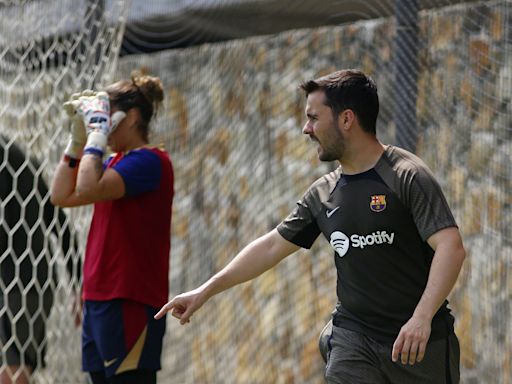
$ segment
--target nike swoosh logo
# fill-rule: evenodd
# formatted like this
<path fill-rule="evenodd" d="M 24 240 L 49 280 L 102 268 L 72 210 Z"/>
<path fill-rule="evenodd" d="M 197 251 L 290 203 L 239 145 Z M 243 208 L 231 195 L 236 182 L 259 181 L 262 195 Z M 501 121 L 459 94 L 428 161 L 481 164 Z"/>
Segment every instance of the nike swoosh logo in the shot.
<path fill-rule="evenodd" d="M 104 363 L 104 367 L 107 368 L 114 364 L 117 360 L 119 358 L 116 358 L 118 357 L 114 358 L 110 360 L 105 360 Z"/>
<path fill-rule="evenodd" d="M 326 214 L 327 218 L 329 218 L 340 208 L 338 205 L 337 207 L 331 210 L 326 210 Z"/>

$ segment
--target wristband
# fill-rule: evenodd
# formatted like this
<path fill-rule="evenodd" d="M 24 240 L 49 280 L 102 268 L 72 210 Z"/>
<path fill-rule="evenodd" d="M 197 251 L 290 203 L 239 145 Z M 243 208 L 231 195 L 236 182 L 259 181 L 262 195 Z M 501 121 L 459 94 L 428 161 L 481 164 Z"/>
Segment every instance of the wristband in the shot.
<path fill-rule="evenodd" d="M 101 158 L 103 157 L 104 152 L 97 148 L 92 147 L 88 148 L 85 148 L 84 153 L 85 154 L 89 154 L 97 156 Z"/>
<path fill-rule="evenodd" d="M 107 135 L 101 131 L 95 130 L 96 131 L 89 132 L 88 135 L 84 150 L 84 154 L 93 154 L 98 156 L 103 157 L 107 143 Z"/>
<path fill-rule="evenodd" d="M 63 158 L 63 161 L 67 163 L 70 168 L 75 168 L 79 165 L 80 159 L 77 159 L 65 154 Z"/>

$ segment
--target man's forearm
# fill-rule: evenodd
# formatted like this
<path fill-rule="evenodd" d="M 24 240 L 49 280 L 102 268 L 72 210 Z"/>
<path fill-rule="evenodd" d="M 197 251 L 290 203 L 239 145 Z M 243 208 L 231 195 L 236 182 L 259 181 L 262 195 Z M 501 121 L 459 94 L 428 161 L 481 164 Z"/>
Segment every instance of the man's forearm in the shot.
<path fill-rule="evenodd" d="M 216 274 L 200 287 L 206 297 L 209 298 L 236 285 L 250 280 L 260 275 L 274 266 L 279 263 L 282 259 L 300 248 L 278 237 L 280 236 L 275 229 L 269 233 L 255 240 L 246 246 L 229 264 Z"/>
<path fill-rule="evenodd" d="M 454 248 L 440 244 L 437 248 L 433 259 L 426 287 L 422 296 L 414 312 L 414 316 L 419 316 L 425 318 L 432 318 L 438 310 L 451 291 L 456 281 L 461 269 L 465 256 L 464 248 L 460 246 Z"/>

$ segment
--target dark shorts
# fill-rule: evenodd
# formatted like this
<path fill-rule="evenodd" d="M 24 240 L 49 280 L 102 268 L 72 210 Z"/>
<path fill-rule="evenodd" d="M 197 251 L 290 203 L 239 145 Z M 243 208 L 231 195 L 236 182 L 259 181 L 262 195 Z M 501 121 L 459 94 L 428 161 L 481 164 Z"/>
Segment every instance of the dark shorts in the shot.
<path fill-rule="evenodd" d="M 0 344 L 2 348 L 0 352 L 0 365 L 4 365 L 29 366 L 33 369 L 45 366 L 46 340 L 46 324 L 52 305 L 51 295 L 26 294 L 24 297 L 19 292 L 6 295 L 0 295 L 0 306 L 2 310 L 0 317 Z"/>
<path fill-rule="evenodd" d="M 84 371 L 93 372 L 104 371 L 106 376 L 110 377 L 131 370 L 142 369 L 158 371 L 161 367 L 160 362 L 163 338 L 165 333 L 166 319 L 155 320 L 153 317 L 159 309 L 141 303 L 122 299 L 116 299 L 108 301 L 86 301 L 84 307 L 82 342 L 82 363 Z"/>
<path fill-rule="evenodd" d="M 460 377 L 459 367 L 460 353 L 459 345 L 456 335 L 452 334 L 446 339 L 442 339 L 429 342 L 427 346 L 424 359 L 419 363 L 412 365 L 403 365 L 399 362 L 395 363 L 391 361 L 392 343 L 380 343 L 371 338 L 359 333 L 333 326 L 331 336 L 328 342 L 328 357 L 325 374 L 327 383 L 332 384 L 432 384 L 454 384 L 459 383 Z M 446 380 L 448 374 L 450 379 Z"/>

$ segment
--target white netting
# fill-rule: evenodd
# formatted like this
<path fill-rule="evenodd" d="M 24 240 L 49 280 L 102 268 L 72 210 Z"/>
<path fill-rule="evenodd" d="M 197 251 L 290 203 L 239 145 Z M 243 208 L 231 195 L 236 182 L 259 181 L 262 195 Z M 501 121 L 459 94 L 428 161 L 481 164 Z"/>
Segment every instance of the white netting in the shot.
<path fill-rule="evenodd" d="M 166 87 L 165 105 L 154 127 L 153 142 L 164 142 L 173 159 L 176 176 L 171 259 L 171 296 L 197 286 L 227 263 L 240 248 L 278 223 L 289 211 L 310 183 L 333 165 L 318 163 L 314 149 L 301 136 L 305 101 L 296 88 L 299 82 L 340 68 L 357 67 L 371 74 L 378 84 L 381 106 L 377 131 L 382 142 L 416 146 L 416 151 L 431 166 L 443 187 L 463 234 L 469 257 L 451 300 L 462 350 L 462 383 L 512 383 L 512 277 L 512 246 L 510 242 L 512 173 L 512 59 L 511 0 L 470 2 L 424 0 L 417 21 L 406 6 L 399 27 L 393 17 L 183 49 L 117 59 L 127 2 L 109 2 L 104 18 L 93 16 L 102 2 L 38 1 L 0 6 L 0 124 L 7 148 L 15 141 L 42 164 L 37 166 L 24 159 L 22 167 L 47 180 L 65 142 L 59 105 L 72 92 L 127 76 L 137 67 L 161 77 Z M 310 251 L 293 256 L 255 281 L 221 294 L 205 305 L 185 328 L 169 318 L 159 382 L 188 383 L 322 383 L 324 366 L 317 349 L 317 337 L 335 303 L 335 274 L 330 246 L 320 239 Z M 57 297 L 49 321 L 47 367 L 35 376 L 42 382 L 74 383 L 83 379 L 79 372 L 80 338 L 71 321 L 67 263 L 68 257 L 46 251 L 45 256 L 60 267 L 57 282 L 49 285 Z M 156 15 L 154 26 L 131 26 L 124 42 L 154 50 L 154 41 L 143 42 L 159 34 L 195 41 L 193 33 L 186 37 L 186 23 L 168 24 Z M 332 1 L 332 20 L 343 20 L 343 9 L 365 18 L 392 15 L 396 10 L 389 1 Z M 77 232 L 82 252 L 89 221 L 89 209 L 75 209 L 65 212 Z M 29 206 L 22 193 L 9 188 L 2 197 L 0 214 L 5 215 L 8 200 Z M 21 222 L 9 227 L 2 216 L 1 227 L 11 238 L 17 227 L 30 232 L 31 225 Z M 215 14 L 203 27 L 224 29 L 227 19 Z M 5 155 L 1 167 L 18 181 L 23 177 L 19 170 L 6 164 Z M 12 279 L 0 286 L 4 293 L 20 288 L 20 280 Z M 180 0 L 174 8 L 161 3 L 153 9 L 172 13 L 188 2 Z M 203 19 L 226 1 L 203 1 L 212 7 L 202 14 Z M 292 14 L 294 4 L 302 12 L 308 12 L 306 0 L 287 4 Z M 41 204 L 45 197 L 34 187 L 31 198 Z M 14 245 L 10 239 L 0 258 L 6 260 Z M 395 41 L 396 33 L 419 31 L 417 39 L 407 33 Z M 231 15 L 236 15 L 237 0 L 229 1 Z M 39 295 L 45 291 L 44 284 L 32 283 Z M 287 6 L 268 8 L 285 15 Z M 20 254 L 34 263 L 39 255 Z M 174 46 L 163 39 L 158 46 Z M 453 3 L 461 4 L 444 8 L 432 8 Z M 58 250 L 62 238 L 53 239 Z M 144 13 L 143 7 L 129 14 Z"/>
<path fill-rule="evenodd" d="M 72 308 L 79 275 L 80 262 L 88 226 L 89 209 L 79 209 L 66 212 L 55 210 L 49 205 L 48 185 L 49 175 L 55 168 L 67 139 L 67 129 L 60 105 L 74 92 L 81 89 L 96 87 L 109 82 L 117 62 L 124 24 L 124 14 L 129 3 L 122 1 L 110 1 L 107 6 L 103 0 L 40 0 L 36 1 L 9 1 L 0 3 L 0 169 L 1 173 L 0 226 L 1 309 L 2 325 L 9 333 L 1 337 L 1 370 L 6 374 L 6 364 L 16 364 L 13 355 L 21 354 L 21 365 L 36 363 L 39 367 L 33 378 L 36 383 L 77 383 L 83 381 L 83 375 L 80 371 L 80 331 L 75 327 Z M 15 379 L 24 373 L 19 370 L 13 373 Z M 46 323 L 46 332 L 40 328 Z"/>

